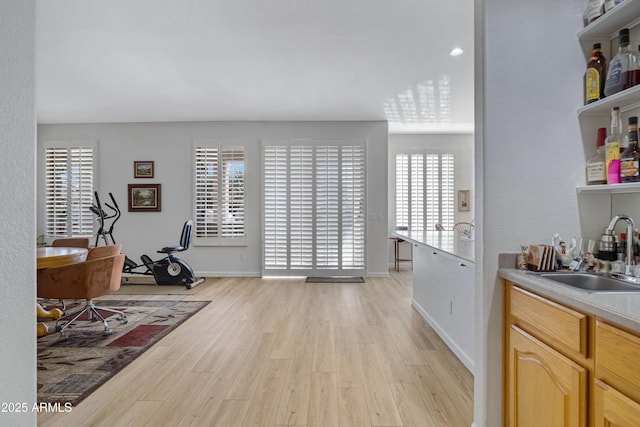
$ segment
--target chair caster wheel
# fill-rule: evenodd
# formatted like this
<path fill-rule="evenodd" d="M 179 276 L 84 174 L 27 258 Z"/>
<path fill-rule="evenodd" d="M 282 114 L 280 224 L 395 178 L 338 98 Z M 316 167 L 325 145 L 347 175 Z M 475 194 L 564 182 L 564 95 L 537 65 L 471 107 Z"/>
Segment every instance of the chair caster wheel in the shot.
<path fill-rule="evenodd" d="M 108 336 L 108 335 L 112 335 L 113 333 L 112 329 L 108 329 L 104 331 L 103 334 L 103 335 Z"/>
<path fill-rule="evenodd" d="M 128 319 L 126 317 L 122 319 L 121 320 L 123 324 L 127 324 L 128 323 Z"/>

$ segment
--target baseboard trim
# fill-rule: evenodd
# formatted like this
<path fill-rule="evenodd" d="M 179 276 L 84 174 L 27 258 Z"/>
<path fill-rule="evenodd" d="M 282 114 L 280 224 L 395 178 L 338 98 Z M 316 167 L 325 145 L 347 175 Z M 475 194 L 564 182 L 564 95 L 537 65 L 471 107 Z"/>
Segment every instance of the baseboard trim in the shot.
<path fill-rule="evenodd" d="M 195 275 L 199 277 L 262 277 L 261 272 L 242 272 L 232 271 L 234 272 L 226 271 L 195 271 Z"/>
<path fill-rule="evenodd" d="M 198 277 L 263 277 L 261 272 L 248 272 L 226 271 L 197 271 L 193 273 Z M 378 278 L 389 278 L 390 275 L 388 271 L 386 272 L 368 272 L 365 277 Z"/>
<path fill-rule="evenodd" d="M 415 299 L 412 299 L 412 305 L 429 325 L 430 325 L 443 340 L 452 351 L 471 373 L 473 376 L 475 371 L 475 364 L 469 357 L 455 342 L 424 309 Z"/>

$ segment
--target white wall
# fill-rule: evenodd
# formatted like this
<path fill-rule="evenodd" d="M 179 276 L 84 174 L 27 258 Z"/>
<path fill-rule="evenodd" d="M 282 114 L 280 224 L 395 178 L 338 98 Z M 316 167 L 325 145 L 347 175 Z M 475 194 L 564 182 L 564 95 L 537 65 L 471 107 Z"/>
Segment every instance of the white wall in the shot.
<path fill-rule="evenodd" d="M 116 226 L 114 234 L 117 241 L 123 244 L 123 252 L 137 261 L 143 252 L 155 258 L 157 250 L 164 246 L 177 244 L 182 225 L 185 220 L 193 217 L 192 190 L 193 184 L 192 141 L 199 139 L 219 139 L 247 145 L 246 202 L 247 247 L 192 247 L 180 256 L 186 260 L 198 274 L 210 276 L 258 276 L 262 270 L 261 209 L 261 139 L 315 138 L 368 138 L 368 207 L 367 267 L 369 276 L 387 276 L 387 175 L 388 139 L 386 122 L 190 122 L 168 123 L 46 125 L 38 126 L 38 143 L 48 140 L 98 140 L 98 190 L 103 201 L 108 199 L 108 193 L 112 191 L 124 214 Z M 127 213 L 127 183 L 162 183 L 162 211 L 158 213 Z M 155 179 L 133 179 L 133 160 L 155 160 Z M 38 210 L 39 233 L 43 232 L 43 214 L 41 204 Z M 43 201 L 43 177 L 39 176 L 38 200 Z"/>
<path fill-rule="evenodd" d="M 2 306 L 0 313 L 0 326 L 2 341 L 0 348 L 0 403 L 28 403 L 28 412 L 0 412 L 0 425 L 13 426 L 23 426 L 36 425 L 36 413 L 30 411 L 36 399 L 35 283 L 36 279 L 35 266 L 35 168 L 36 134 L 34 67 L 35 29 L 35 2 L 31 0 L 10 0 L 0 2 L 0 105 L 0 139 L 3 151 L 0 161 L 0 178 L 2 182 L 2 202 L 0 206 L 0 240 L 3 245 L 3 261 L 4 267 L 0 273 L 0 299 Z"/>
<path fill-rule="evenodd" d="M 477 342 L 474 410 L 476 427 L 501 426 L 501 326 L 502 292 L 496 275 L 499 252 L 518 252 L 520 244 L 548 242 L 556 231 L 565 236 L 578 235 L 580 230 L 575 186 L 583 178 L 576 176 L 577 171 L 583 171 L 584 157 L 576 110 L 582 103 L 582 79 L 585 63 L 575 34 L 582 26 L 583 1 L 476 0 L 476 148 L 478 155 L 476 186 L 476 240 Z"/>

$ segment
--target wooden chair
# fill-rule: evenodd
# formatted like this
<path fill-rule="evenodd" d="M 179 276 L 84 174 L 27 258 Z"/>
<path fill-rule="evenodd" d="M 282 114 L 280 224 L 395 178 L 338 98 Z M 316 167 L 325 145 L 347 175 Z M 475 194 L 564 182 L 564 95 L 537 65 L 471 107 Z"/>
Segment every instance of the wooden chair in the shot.
<path fill-rule="evenodd" d="M 93 259 L 106 257 L 120 254 L 121 250 L 121 244 L 115 244 L 109 245 L 104 246 L 96 247 L 89 249 L 86 260 L 88 261 Z"/>
<path fill-rule="evenodd" d="M 89 247 L 89 238 L 62 238 L 53 240 L 50 246 L 57 247 L 74 247 L 88 249 Z"/>
<path fill-rule="evenodd" d="M 117 291 L 120 287 L 122 270 L 124 262 L 124 254 L 115 255 L 91 259 L 85 262 L 38 270 L 37 275 L 37 296 L 52 299 L 65 299 L 85 300 L 85 304 L 82 309 L 58 319 L 55 330 L 61 332 L 60 338 L 66 339 L 65 329 L 79 318 L 82 314 L 87 313 L 92 320 L 101 320 L 104 326 L 104 335 L 112 334 L 107 322 L 98 310 L 115 313 L 120 321 L 126 324 L 127 318 L 123 312 L 109 308 L 99 307 L 93 303 L 93 299 Z"/>
<path fill-rule="evenodd" d="M 453 226 L 452 230 L 457 231 L 465 232 L 469 233 L 473 232 L 474 228 L 474 225 L 468 222 L 458 222 Z"/>

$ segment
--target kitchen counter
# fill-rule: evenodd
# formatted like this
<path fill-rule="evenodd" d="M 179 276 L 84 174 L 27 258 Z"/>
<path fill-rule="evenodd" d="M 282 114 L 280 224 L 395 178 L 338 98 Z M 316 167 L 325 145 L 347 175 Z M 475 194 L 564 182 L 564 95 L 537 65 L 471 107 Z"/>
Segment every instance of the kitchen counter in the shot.
<path fill-rule="evenodd" d="M 401 238 L 414 244 L 428 246 L 469 262 L 474 262 L 474 248 L 475 244 L 474 240 L 467 238 L 462 232 L 452 231 L 435 231 L 413 230 L 397 230 L 392 233 L 393 236 Z"/>
<path fill-rule="evenodd" d="M 474 241 L 467 238 L 461 232 L 447 231 L 410 231 L 396 230 L 392 235 L 413 244 L 413 286 L 412 305 L 425 320 L 436 332 L 468 369 L 472 374 L 475 370 L 475 346 L 474 325 L 475 321 L 474 258 Z"/>
<path fill-rule="evenodd" d="M 640 333 L 640 292 L 630 293 L 589 293 L 555 281 L 541 277 L 536 273 L 510 268 L 499 268 L 498 276 L 516 283 L 521 287 L 582 311 L 593 314 L 602 319 Z"/>

